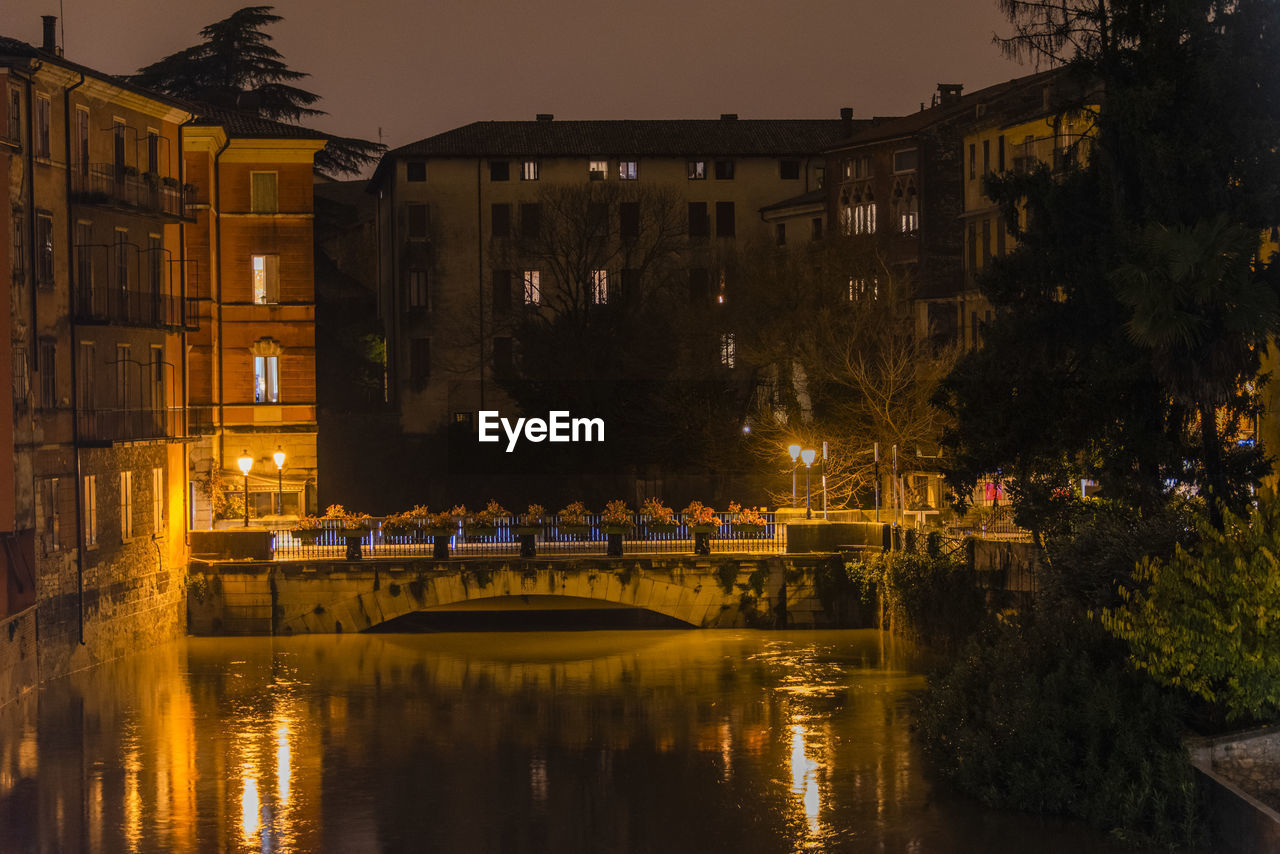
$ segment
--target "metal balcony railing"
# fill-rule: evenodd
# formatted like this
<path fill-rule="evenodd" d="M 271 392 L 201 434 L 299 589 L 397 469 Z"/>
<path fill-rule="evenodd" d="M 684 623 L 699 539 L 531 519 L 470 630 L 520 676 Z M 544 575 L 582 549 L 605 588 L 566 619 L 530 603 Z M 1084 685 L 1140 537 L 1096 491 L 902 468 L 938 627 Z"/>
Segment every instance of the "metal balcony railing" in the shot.
<path fill-rule="evenodd" d="M 115 288 L 96 285 L 76 285 L 74 292 L 74 318 L 77 323 L 118 324 L 133 326 L 198 329 L 198 313 L 197 300 L 154 291 Z"/>
<path fill-rule="evenodd" d="M 178 186 L 168 183 L 155 173 L 139 174 L 131 167 L 108 164 L 73 164 L 71 168 L 73 201 L 127 207 L 176 218 L 189 216 L 182 189 Z"/>
<path fill-rule="evenodd" d="M 110 442 L 152 439 L 179 439 L 185 436 L 185 413 L 182 407 L 142 409 L 81 409 L 76 412 L 78 436 L 82 442 Z"/>

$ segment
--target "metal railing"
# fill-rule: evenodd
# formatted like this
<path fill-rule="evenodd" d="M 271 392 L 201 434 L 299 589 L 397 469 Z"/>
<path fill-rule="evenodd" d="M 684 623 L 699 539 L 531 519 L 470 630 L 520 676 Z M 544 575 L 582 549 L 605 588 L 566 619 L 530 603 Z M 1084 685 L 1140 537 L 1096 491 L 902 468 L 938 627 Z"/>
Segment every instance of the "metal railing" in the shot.
<path fill-rule="evenodd" d="M 118 205 L 178 218 L 187 216 L 182 188 L 166 184 L 156 173 L 138 174 L 134 168 L 112 164 L 90 163 L 86 164 L 73 164 L 71 168 L 73 200 L 81 203 Z"/>
<path fill-rule="evenodd" d="M 115 323 L 128 325 L 194 329 L 199 327 L 196 300 L 156 291 L 114 288 L 105 286 L 84 286 L 76 285 L 73 304 L 75 321 L 83 323 Z"/>
<path fill-rule="evenodd" d="M 709 543 L 712 553 L 746 553 L 777 554 L 786 552 L 786 524 L 776 520 L 774 513 L 765 513 L 766 525 L 761 532 L 740 532 L 730 523 L 721 524 L 710 536 Z M 323 520 L 323 530 L 309 543 L 286 529 L 274 529 L 274 557 L 278 560 L 340 559 L 345 555 L 348 533 L 339 528 L 335 520 Z M 564 532 L 554 523 L 544 524 L 536 536 L 537 556 L 606 555 L 608 542 L 599 515 L 586 516 L 587 533 Z M 680 521 L 673 530 L 649 530 L 644 520 L 636 515 L 629 534 L 623 534 L 623 555 L 660 554 L 694 554 L 694 534 Z M 450 541 L 451 557 L 519 556 L 521 544 L 512 519 L 500 520 L 493 534 L 475 535 L 458 526 Z M 373 519 L 372 528 L 360 534 L 363 557 L 432 557 L 433 539 L 425 534 L 413 537 L 383 533 L 381 519 Z"/>
<path fill-rule="evenodd" d="M 78 434 L 82 442 L 106 442 L 150 439 L 181 438 L 185 436 L 184 423 L 185 410 L 181 407 L 147 409 L 100 409 L 78 410 L 76 414 Z"/>

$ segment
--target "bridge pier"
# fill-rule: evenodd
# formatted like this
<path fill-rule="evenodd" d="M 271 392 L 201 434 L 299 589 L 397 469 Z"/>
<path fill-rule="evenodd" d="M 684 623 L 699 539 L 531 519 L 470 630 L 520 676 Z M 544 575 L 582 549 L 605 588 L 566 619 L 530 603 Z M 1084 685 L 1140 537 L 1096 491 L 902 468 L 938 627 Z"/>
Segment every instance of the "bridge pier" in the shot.
<path fill-rule="evenodd" d="M 823 582 L 844 572 L 839 556 L 827 554 L 798 555 L 754 555 L 519 558 L 515 556 L 437 561 L 432 559 L 340 560 L 297 562 L 196 561 L 191 565 L 188 598 L 189 632 L 199 635 L 282 635 L 363 631 L 409 613 L 464 609 L 477 610 L 539 609 L 549 603 L 558 608 L 638 608 L 660 613 L 697 628 L 838 628 L 838 615 L 850 614 L 847 604 L 827 601 L 842 585 Z"/>

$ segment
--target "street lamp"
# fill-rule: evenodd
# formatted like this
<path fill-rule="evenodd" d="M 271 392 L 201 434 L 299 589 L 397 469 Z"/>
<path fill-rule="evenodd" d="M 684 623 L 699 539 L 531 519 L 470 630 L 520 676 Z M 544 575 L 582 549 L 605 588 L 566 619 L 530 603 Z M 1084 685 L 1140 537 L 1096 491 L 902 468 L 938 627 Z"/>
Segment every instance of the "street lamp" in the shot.
<path fill-rule="evenodd" d="M 249 522 L 249 495 L 248 476 L 253 464 L 253 460 L 246 448 L 237 462 L 244 478 L 244 526 L 248 528 Z"/>
<path fill-rule="evenodd" d="M 278 491 L 277 514 L 283 516 L 282 470 L 286 457 L 285 453 L 279 445 L 273 455 L 273 459 L 277 467 L 278 475 Z"/>
<path fill-rule="evenodd" d="M 802 460 L 806 466 L 806 519 L 811 519 L 812 517 L 810 502 L 810 477 L 811 467 L 816 455 L 815 449 L 803 449 L 800 455 Z"/>
<path fill-rule="evenodd" d="M 788 451 L 793 463 L 793 496 L 792 507 L 796 506 L 797 502 L 796 485 L 796 476 L 797 460 L 801 452 L 801 446 L 798 444 L 792 444 L 788 446 Z"/>

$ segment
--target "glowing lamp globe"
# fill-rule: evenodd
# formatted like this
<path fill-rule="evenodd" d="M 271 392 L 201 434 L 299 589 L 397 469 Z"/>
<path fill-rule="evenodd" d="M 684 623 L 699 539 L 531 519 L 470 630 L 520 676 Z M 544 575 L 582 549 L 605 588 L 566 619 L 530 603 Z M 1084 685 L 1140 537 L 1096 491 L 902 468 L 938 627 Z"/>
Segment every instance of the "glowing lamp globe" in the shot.
<path fill-rule="evenodd" d="M 247 476 L 253 465 L 253 459 L 246 450 L 237 461 L 239 467 L 243 475 Z"/>
<path fill-rule="evenodd" d="M 792 444 L 788 446 L 788 452 L 794 463 L 801 454 L 801 446 L 798 444 Z"/>
<path fill-rule="evenodd" d="M 807 467 L 812 465 L 816 455 L 816 451 L 813 449 L 804 449 L 800 454 L 801 459 Z"/>

